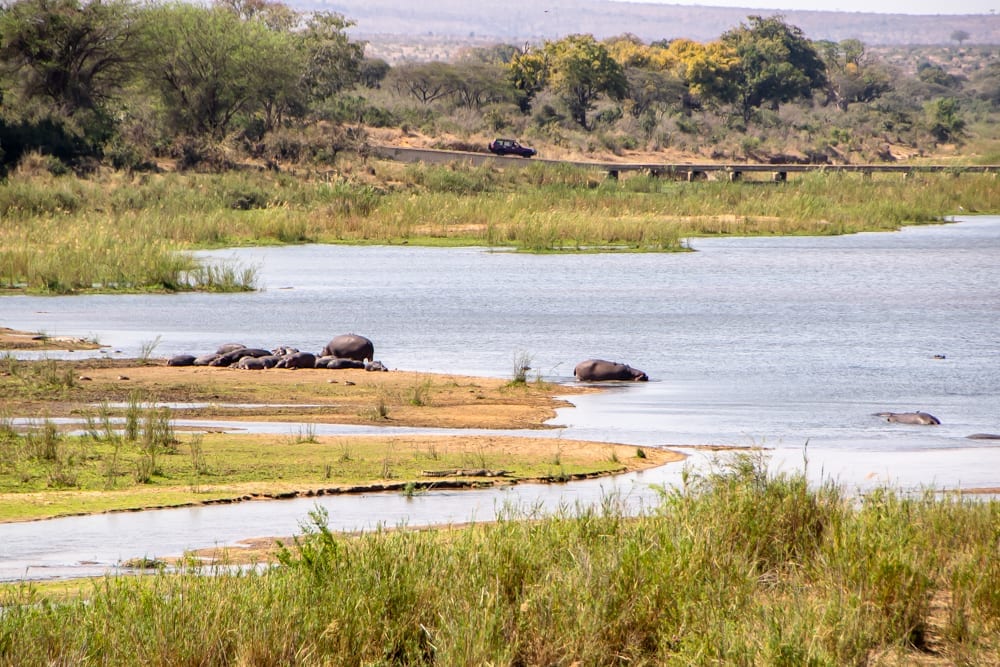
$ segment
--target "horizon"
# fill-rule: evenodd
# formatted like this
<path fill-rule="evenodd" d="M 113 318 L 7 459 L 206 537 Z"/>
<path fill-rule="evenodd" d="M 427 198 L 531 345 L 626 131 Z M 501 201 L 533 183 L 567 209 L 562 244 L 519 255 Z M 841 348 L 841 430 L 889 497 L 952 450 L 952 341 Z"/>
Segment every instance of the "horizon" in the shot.
<path fill-rule="evenodd" d="M 994 15 L 1000 7 L 1000 0 L 962 0 L 943 6 L 940 0 L 881 0 L 877 2 L 862 0 L 609 0 L 613 2 L 626 2 L 640 4 L 655 4 L 689 6 L 739 8 L 756 11 L 822 11 L 859 13 L 921 15 Z"/>

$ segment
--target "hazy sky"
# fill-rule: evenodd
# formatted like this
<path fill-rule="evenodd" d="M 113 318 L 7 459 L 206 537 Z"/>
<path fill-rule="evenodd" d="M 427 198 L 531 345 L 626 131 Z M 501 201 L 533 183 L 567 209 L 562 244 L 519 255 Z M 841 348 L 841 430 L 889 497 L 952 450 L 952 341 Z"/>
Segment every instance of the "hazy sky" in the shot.
<path fill-rule="evenodd" d="M 798 10 L 813 10 L 914 14 L 979 14 L 1000 13 L 1000 0 L 626 0 L 633 2 L 652 2 L 662 4 L 752 8 L 759 9 Z"/>

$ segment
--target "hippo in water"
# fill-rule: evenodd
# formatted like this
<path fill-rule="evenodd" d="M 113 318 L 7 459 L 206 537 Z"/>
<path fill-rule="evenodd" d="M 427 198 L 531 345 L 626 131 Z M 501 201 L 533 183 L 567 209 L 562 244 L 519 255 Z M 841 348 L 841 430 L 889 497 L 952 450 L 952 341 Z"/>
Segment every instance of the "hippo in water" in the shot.
<path fill-rule="evenodd" d="M 372 341 L 362 336 L 351 333 L 337 336 L 326 345 L 319 356 L 330 356 L 345 359 L 350 359 L 363 362 L 373 360 L 374 348 Z"/>
<path fill-rule="evenodd" d="M 626 364 L 598 359 L 591 359 L 578 363 L 574 370 L 574 375 L 581 381 L 611 381 L 615 380 L 634 381 L 649 381 L 646 372 L 633 368 Z"/>
<path fill-rule="evenodd" d="M 903 413 L 885 412 L 875 413 L 875 416 L 884 417 L 888 422 L 897 423 L 919 425 L 940 425 L 940 420 L 932 415 L 921 411 Z"/>

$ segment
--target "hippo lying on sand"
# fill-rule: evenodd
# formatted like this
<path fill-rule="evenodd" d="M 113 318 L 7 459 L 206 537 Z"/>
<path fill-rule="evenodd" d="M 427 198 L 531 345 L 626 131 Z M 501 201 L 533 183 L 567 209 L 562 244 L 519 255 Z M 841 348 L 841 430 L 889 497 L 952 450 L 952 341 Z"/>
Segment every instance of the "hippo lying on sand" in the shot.
<path fill-rule="evenodd" d="M 612 381 L 616 380 L 633 381 L 649 381 L 646 372 L 633 368 L 626 364 L 598 359 L 591 359 L 578 363 L 574 370 L 574 375 L 581 381 Z"/>
<path fill-rule="evenodd" d="M 194 365 L 197 358 L 193 355 L 187 354 L 181 354 L 170 358 L 167 362 L 167 366 L 190 366 Z"/>
<path fill-rule="evenodd" d="M 884 417 L 888 422 L 918 425 L 940 425 L 939 419 L 925 412 L 918 411 L 903 413 L 885 412 L 875 413 L 875 416 Z"/>

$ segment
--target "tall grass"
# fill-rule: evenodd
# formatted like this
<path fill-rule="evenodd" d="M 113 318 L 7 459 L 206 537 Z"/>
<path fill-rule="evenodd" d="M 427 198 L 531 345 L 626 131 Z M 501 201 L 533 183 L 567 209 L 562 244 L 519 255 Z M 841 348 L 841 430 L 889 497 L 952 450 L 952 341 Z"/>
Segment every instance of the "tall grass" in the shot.
<path fill-rule="evenodd" d="M 68 177 L 14 175 L 0 186 L 0 286 L 47 292 L 94 290 L 252 290 L 257 276 L 251 268 L 204 266 L 182 252 L 187 249 L 242 245 L 304 243 L 409 243 L 503 246 L 536 252 L 618 250 L 655 252 L 686 250 L 685 238 L 706 235 L 833 234 L 896 229 L 905 224 L 935 221 L 959 212 L 1000 212 L 1000 190 L 993 175 L 920 174 L 905 180 L 899 175 L 805 174 L 782 184 L 743 182 L 681 182 L 636 175 L 608 181 L 595 172 L 566 166 L 535 165 L 506 171 L 458 165 L 443 167 L 379 163 L 379 177 L 323 179 L 268 173 L 156 174 L 132 182 L 108 175 L 91 181 Z"/>
<path fill-rule="evenodd" d="M 614 496 L 595 508 L 568 508 L 545 518 L 532 508 L 507 508 L 497 522 L 440 531 L 378 531 L 355 538 L 330 532 L 323 511 L 316 510 L 300 536 L 280 552 L 280 568 L 257 571 L 204 571 L 99 580 L 84 600 L 50 604 L 26 585 L 7 593 L 0 619 L 0 660 L 5 664 L 276 664 L 331 665 L 396 664 L 587 664 L 879 664 L 910 664 L 934 651 L 972 665 L 995 662 L 1000 638 L 996 544 L 1000 504 L 929 495 L 910 498 L 887 489 L 855 501 L 831 484 L 811 489 L 800 475 L 770 475 L 760 461 L 744 458 L 665 494 L 661 505 L 633 518 Z"/>
<path fill-rule="evenodd" d="M 64 436 L 52 420 L 46 419 L 22 429 L 15 429 L 10 422 L 0 419 L 0 490 L 18 492 L 69 487 L 115 489 L 122 465 L 131 465 L 135 483 L 146 484 L 163 472 L 158 464 L 160 456 L 178 454 L 178 445 L 168 408 L 157 409 L 142 403 L 138 394 L 131 394 L 120 422 L 113 419 L 110 409 L 105 404 L 97 417 L 88 416 L 85 436 Z"/>

